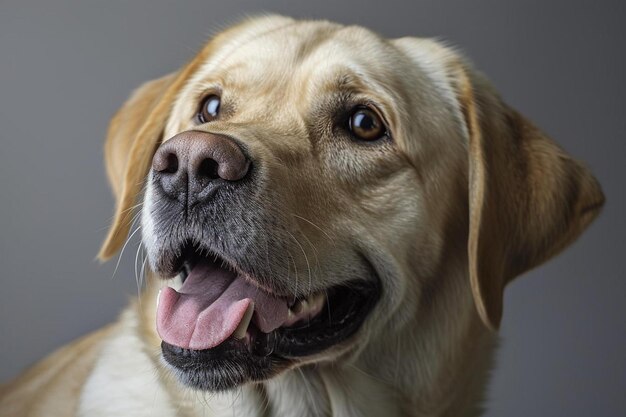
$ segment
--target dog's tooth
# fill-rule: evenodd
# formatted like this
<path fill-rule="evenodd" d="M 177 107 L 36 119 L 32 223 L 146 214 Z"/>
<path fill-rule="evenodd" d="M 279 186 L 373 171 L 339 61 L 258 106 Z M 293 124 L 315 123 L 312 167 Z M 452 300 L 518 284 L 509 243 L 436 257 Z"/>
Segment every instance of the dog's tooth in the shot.
<path fill-rule="evenodd" d="M 322 292 L 318 292 L 313 299 L 313 301 L 314 302 L 310 303 L 317 307 L 322 307 L 326 301 L 326 294 Z"/>
<path fill-rule="evenodd" d="M 156 300 L 156 307 L 158 308 L 159 306 L 160 298 L 162 290 L 160 289 L 158 292 Z"/>
<path fill-rule="evenodd" d="M 290 311 L 297 315 L 301 313 L 305 310 L 306 305 L 306 301 L 304 300 L 298 300 L 291 306 Z"/>
<path fill-rule="evenodd" d="M 288 307 L 287 318 L 283 324 L 283 326 L 289 327 L 297 321 L 298 317 L 292 310 L 293 309 L 289 308 Z"/>
<path fill-rule="evenodd" d="M 309 297 L 309 304 L 311 308 L 311 310 L 320 310 L 325 301 L 325 294 L 321 292 L 319 292 Z"/>
<path fill-rule="evenodd" d="M 248 307 L 241 321 L 238 326 L 234 331 L 232 336 L 236 339 L 242 339 L 246 336 L 247 330 L 253 315 L 254 311 L 254 304 L 252 301 L 248 306 Z"/>
<path fill-rule="evenodd" d="M 296 301 L 288 308 L 287 319 L 283 325 L 287 327 L 291 326 L 296 323 L 303 320 L 310 319 L 317 315 L 323 308 L 325 301 L 325 294 L 321 292 L 312 295 L 305 299 L 300 299 Z"/>
<path fill-rule="evenodd" d="M 325 301 L 325 295 L 322 291 L 309 296 L 305 303 L 306 309 L 302 311 L 300 315 L 307 318 L 307 319 L 311 319 L 319 314 L 319 313 L 323 308 Z"/>

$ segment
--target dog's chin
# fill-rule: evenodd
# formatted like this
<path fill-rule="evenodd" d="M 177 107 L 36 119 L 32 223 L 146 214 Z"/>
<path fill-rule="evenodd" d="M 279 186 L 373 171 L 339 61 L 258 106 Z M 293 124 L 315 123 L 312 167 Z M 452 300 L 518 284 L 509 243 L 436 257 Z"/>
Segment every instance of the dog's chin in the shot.
<path fill-rule="evenodd" d="M 300 365 L 329 359 L 336 355 L 349 350 L 358 339 L 359 330 L 380 297 L 380 283 L 373 268 L 368 263 L 369 277 L 358 277 L 343 284 L 319 291 L 309 297 L 299 296 L 274 296 L 287 304 L 289 318 L 276 328 L 263 332 L 257 316 L 240 325 L 235 332 L 224 340 L 207 348 L 188 343 L 183 347 L 164 336 L 161 346 L 164 361 L 182 383 L 192 388 L 209 391 L 221 391 L 231 389 L 246 383 L 267 380 L 286 370 Z M 187 277 L 191 273 L 189 281 L 200 278 L 193 276 L 194 263 L 209 262 L 212 268 L 227 268 L 234 274 L 232 265 L 226 265 L 224 260 L 213 253 L 209 259 L 178 259 L 174 264 L 179 265 L 184 288 Z"/>
<path fill-rule="evenodd" d="M 215 392 L 228 390 L 249 382 L 266 380 L 293 365 L 295 361 L 273 355 L 257 355 L 251 352 L 242 340 L 230 339 L 213 348 L 202 350 L 184 349 L 167 343 L 163 341 L 161 345 L 163 358 L 168 367 L 173 370 L 179 381 L 188 386 L 196 389 Z"/>

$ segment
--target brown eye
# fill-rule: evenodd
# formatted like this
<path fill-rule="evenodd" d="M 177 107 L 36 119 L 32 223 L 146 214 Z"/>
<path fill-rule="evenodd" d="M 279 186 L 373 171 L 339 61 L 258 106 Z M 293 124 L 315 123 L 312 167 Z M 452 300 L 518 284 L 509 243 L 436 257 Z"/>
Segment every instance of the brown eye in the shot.
<path fill-rule="evenodd" d="M 365 107 L 358 107 L 353 112 L 349 120 L 349 130 L 357 139 L 365 141 L 374 141 L 383 138 L 388 134 L 385 126 L 377 113 Z"/>
<path fill-rule="evenodd" d="M 206 123 L 211 121 L 218 117 L 219 111 L 221 101 L 219 96 L 215 95 L 210 95 L 203 100 L 203 101 L 199 112 L 197 116 L 199 121 L 202 123 Z"/>

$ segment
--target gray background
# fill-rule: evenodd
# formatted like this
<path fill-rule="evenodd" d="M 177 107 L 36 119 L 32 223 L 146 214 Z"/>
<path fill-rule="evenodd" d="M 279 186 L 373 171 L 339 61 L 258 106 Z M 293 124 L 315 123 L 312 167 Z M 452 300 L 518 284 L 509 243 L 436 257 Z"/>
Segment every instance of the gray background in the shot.
<path fill-rule="evenodd" d="M 602 184 L 609 200 L 600 219 L 565 253 L 510 285 L 506 295 L 501 348 L 488 395 L 489 416 L 622 416 L 626 407 L 626 278 L 624 272 L 624 183 L 626 147 L 625 81 L 626 17 L 624 1 L 589 2 L 585 5 L 574 1 L 365 1 L 319 2 L 267 1 L 260 5 L 253 1 L 142 1 L 70 2 L 56 1 L 0 1 L 0 280 L 0 380 L 5 380 L 54 348 L 114 319 L 129 297 L 136 296 L 133 264 L 137 242 L 130 244 L 113 279 L 114 262 L 101 266 L 94 259 L 112 213 L 113 202 L 105 180 L 101 149 L 108 119 L 136 85 L 176 69 L 199 49 L 210 34 L 248 14 L 270 11 L 301 17 L 325 18 L 364 25 L 391 37 L 413 35 L 441 37 L 462 48 L 491 79 L 506 99 L 559 141 L 569 151 L 587 162 Z"/>

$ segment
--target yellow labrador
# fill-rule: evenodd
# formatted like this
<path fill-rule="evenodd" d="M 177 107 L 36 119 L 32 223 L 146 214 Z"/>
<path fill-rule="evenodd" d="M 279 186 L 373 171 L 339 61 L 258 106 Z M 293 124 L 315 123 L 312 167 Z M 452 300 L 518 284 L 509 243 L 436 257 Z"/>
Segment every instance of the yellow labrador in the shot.
<path fill-rule="evenodd" d="M 604 200 L 600 187 L 588 170 L 502 101 L 487 81 L 453 50 L 433 40 L 412 38 L 387 40 L 361 27 L 273 16 L 249 20 L 216 36 L 194 59 L 177 72 L 140 86 L 113 118 L 106 144 L 107 171 L 117 200 L 116 215 L 99 257 L 107 259 L 116 254 L 127 238 L 136 206 L 140 203 L 142 234 L 152 276 L 141 305 L 129 305 L 117 322 L 58 350 L 1 390 L 1 415 L 22 416 L 478 416 L 502 313 L 503 289 L 513 278 L 553 256 L 570 244 L 598 214 Z"/>

